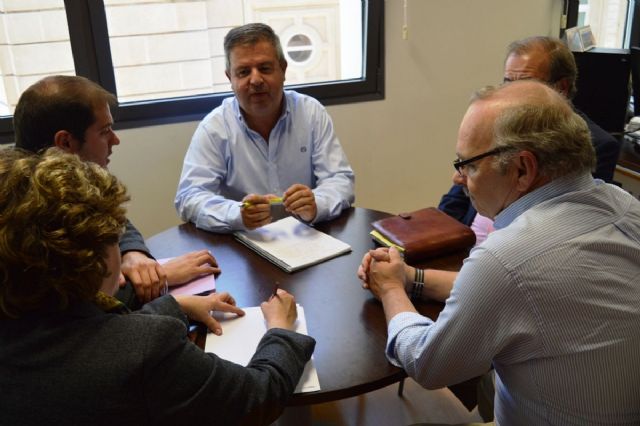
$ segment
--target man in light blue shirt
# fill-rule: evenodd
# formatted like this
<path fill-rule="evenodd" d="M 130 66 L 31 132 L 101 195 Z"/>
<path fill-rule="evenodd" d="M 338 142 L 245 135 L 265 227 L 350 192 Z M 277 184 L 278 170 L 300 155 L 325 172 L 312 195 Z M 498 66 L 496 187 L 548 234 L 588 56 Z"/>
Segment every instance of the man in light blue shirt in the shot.
<path fill-rule="evenodd" d="M 640 423 L 640 222 L 640 202 L 621 189 L 591 178 L 590 172 L 595 160 L 588 128 L 563 97 L 549 87 L 529 79 L 479 91 L 462 121 L 458 137 L 455 183 L 463 185 L 479 213 L 495 220 L 495 230 L 483 244 L 473 249 L 457 277 L 445 307 L 435 322 L 418 314 L 406 294 L 406 269 L 396 249 L 379 249 L 367 255 L 358 273 L 368 288 L 382 301 L 388 323 L 387 357 L 427 388 L 438 388 L 481 375 L 494 365 L 496 373 L 495 417 L 498 424 L 541 424 L 564 425 Z"/>
<path fill-rule="evenodd" d="M 284 208 L 304 221 L 313 223 L 334 218 L 354 202 L 354 174 L 334 132 L 332 121 L 323 106 L 313 98 L 283 89 L 287 64 L 278 37 L 269 26 L 262 24 L 248 24 L 231 30 L 225 38 L 226 74 L 231 83 L 235 96 L 227 99 L 203 119 L 196 131 L 186 154 L 175 200 L 175 206 L 182 219 L 193 222 L 199 228 L 220 232 L 227 232 L 240 229 L 254 229 L 272 221 L 270 205 L 282 199 Z"/>

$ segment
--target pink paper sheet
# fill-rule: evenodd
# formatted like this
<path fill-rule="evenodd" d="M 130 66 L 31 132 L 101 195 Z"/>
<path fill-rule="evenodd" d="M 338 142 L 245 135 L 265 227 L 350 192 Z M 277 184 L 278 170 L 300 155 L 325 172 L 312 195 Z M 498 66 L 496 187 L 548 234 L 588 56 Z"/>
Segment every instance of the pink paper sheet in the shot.
<path fill-rule="evenodd" d="M 211 292 L 215 290 L 215 278 L 213 274 L 202 276 L 182 285 L 169 287 L 169 294 L 174 295 L 193 295 L 205 292 Z M 157 259 L 158 263 L 163 264 L 173 259 L 174 258 L 166 258 L 162 259 Z"/>

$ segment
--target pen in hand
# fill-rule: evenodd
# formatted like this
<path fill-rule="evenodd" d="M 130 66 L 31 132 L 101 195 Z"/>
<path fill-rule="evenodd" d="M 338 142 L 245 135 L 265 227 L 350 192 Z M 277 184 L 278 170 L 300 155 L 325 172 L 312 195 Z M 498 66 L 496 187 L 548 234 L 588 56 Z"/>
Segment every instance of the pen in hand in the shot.
<path fill-rule="evenodd" d="M 274 297 L 277 297 L 277 293 L 279 286 L 279 285 L 277 282 L 274 287 L 274 289 L 270 299 Z"/>

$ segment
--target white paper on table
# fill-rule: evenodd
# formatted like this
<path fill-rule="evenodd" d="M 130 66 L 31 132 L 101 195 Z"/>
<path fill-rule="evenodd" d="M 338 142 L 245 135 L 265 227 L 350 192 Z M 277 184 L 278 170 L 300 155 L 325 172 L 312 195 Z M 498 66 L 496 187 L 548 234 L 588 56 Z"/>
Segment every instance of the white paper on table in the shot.
<path fill-rule="evenodd" d="M 210 292 L 214 291 L 216 287 L 214 274 L 204 276 L 200 277 L 181 285 L 169 287 L 169 294 L 176 296 L 177 295 L 194 295 L 206 292 Z M 156 260 L 161 265 L 175 258 L 164 258 Z"/>
<path fill-rule="evenodd" d="M 214 315 L 223 328 L 223 336 L 217 336 L 209 332 L 206 339 L 205 352 L 211 352 L 222 358 L 244 366 L 248 365 L 257 348 L 259 342 L 267 330 L 265 321 L 260 307 L 241 308 L 245 311 L 244 317 L 238 317 L 234 314 L 215 312 Z M 313 363 L 313 356 L 307 363 L 301 378 L 294 392 L 298 393 L 318 391 L 320 387 L 317 371 Z M 307 335 L 306 321 L 303 308 L 297 304 L 298 317 L 294 331 Z"/>

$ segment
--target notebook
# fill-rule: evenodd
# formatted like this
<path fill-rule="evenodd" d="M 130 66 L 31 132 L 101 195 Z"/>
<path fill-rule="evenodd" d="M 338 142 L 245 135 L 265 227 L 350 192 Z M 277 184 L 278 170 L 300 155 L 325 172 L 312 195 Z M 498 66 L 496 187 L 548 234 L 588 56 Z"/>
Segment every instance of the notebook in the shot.
<path fill-rule="evenodd" d="M 372 225 L 374 229 L 370 234 L 375 241 L 384 246 L 394 246 L 402 252 L 407 262 L 416 262 L 432 256 L 439 256 L 455 251 L 469 249 L 475 242 L 475 234 L 469 227 L 459 222 L 436 208 L 430 207 L 407 213 L 403 213 L 373 222 Z"/>
<path fill-rule="evenodd" d="M 327 260 L 351 251 L 351 246 L 343 242 L 299 221 L 295 217 L 290 216 L 251 231 L 238 231 L 233 234 L 237 240 L 287 272 L 292 272 Z"/>

